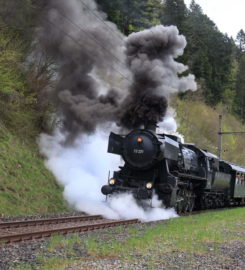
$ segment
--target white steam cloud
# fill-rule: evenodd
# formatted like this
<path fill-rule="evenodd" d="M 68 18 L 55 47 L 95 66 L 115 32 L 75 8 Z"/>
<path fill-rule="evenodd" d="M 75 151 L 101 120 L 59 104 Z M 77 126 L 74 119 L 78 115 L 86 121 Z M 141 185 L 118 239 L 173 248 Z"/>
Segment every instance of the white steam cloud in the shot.
<path fill-rule="evenodd" d="M 175 119 L 176 115 L 176 114 L 175 110 L 171 107 L 169 107 L 165 116 L 164 121 L 158 124 L 157 133 L 161 134 L 165 133 L 164 134 L 174 135 L 180 138 L 181 142 L 184 143 L 184 136 L 178 132 L 177 133 L 178 125 L 178 124 Z"/>
<path fill-rule="evenodd" d="M 101 192 L 101 186 L 107 183 L 108 169 L 115 170 L 120 163 L 120 157 L 115 155 L 107 154 L 108 133 L 98 130 L 93 136 L 82 136 L 78 138 L 73 146 L 62 146 L 62 142 L 65 141 L 65 135 L 57 131 L 53 136 L 42 134 L 39 139 L 39 145 L 42 153 L 46 158 L 45 166 L 52 171 L 56 178 L 64 187 L 64 196 L 67 201 L 71 205 L 77 210 L 85 212 L 89 214 L 100 214 L 107 218 L 114 219 L 128 219 L 137 218 L 143 221 L 152 221 L 171 218 L 177 216 L 173 209 L 164 209 L 160 202 L 154 197 L 152 204 L 153 208 L 149 208 L 146 210 L 139 206 L 131 194 L 124 194 L 113 197 L 105 202 L 105 197 Z"/>

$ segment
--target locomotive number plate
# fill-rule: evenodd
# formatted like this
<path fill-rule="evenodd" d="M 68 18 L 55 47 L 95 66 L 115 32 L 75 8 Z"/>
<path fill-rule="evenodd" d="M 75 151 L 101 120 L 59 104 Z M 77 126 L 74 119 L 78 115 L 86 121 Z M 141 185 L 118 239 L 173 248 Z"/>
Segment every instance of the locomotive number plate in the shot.
<path fill-rule="evenodd" d="M 138 149 L 134 149 L 133 153 L 134 152 L 136 154 L 143 154 L 144 152 L 144 150 Z"/>

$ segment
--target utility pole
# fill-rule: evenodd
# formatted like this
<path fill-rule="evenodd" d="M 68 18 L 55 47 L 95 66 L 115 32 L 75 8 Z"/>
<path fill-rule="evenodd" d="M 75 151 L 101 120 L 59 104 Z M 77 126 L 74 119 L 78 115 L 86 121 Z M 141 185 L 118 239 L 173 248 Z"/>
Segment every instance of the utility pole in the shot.
<path fill-rule="evenodd" d="M 222 119 L 223 119 L 222 115 L 219 115 L 219 124 L 218 139 L 218 156 L 221 160 L 222 156 L 222 135 L 245 135 L 245 132 L 222 132 Z"/>
<path fill-rule="evenodd" d="M 219 115 L 219 124 L 218 139 L 218 156 L 221 160 L 222 145 L 222 115 Z"/>

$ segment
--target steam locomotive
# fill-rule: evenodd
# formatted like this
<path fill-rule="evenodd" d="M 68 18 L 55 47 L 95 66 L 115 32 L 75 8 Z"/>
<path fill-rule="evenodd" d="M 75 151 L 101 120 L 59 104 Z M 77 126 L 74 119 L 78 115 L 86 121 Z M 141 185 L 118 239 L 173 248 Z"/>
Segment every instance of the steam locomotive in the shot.
<path fill-rule="evenodd" d="M 238 205 L 245 202 L 245 168 L 226 161 L 220 160 L 217 156 L 197 147 L 193 144 L 182 143 L 179 137 L 165 134 L 156 134 L 156 124 L 150 124 L 146 128 L 133 130 L 126 136 L 111 133 L 109 137 L 108 152 L 114 154 L 120 155 L 126 163 L 122 166 L 120 166 L 118 171 L 115 171 L 112 178 L 108 179 L 108 184 L 103 186 L 101 190 L 104 195 L 109 195 L 124 192 L 129 192 L 133 194 L 138 201 L 151 200 L 154 194 L 156 194 L 165 207 L 174 207 L 178 213 L 190 212 L 194 209 L 205 209 L 229 206 L 230 205 Z"/>

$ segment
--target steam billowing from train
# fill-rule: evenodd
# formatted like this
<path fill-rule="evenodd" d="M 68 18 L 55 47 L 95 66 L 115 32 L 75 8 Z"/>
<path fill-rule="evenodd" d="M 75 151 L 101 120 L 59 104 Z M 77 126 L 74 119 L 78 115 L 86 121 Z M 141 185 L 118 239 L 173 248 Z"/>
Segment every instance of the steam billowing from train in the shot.
<path fill-rule="evenodd" d="M 107 21 L 105 14 L 98 10 L 94 1 L 90 0 L 50 0 L 45 4 L 37 33 L 37 38 L 40 48 L 45 51 L 54 62 L 57 73 L 56 78 L 58 82 L 52 96 L 57 107 L 59 119 L 62 123 L 62 129 L 56 131 L 53 136 L 42 134 L 39 141 L 42 153 L 47 157 L 46 165 L 64 186 L 66 199 L 78 209 L 91 213 L 107 214 L 106 216 L 115 217 L 115 211 L 118 217 L 127 218 L 122 214 L 129 211 L 116 207 L 117 202 L 101 206 L 101 198 L 98 191 L 106 180 L 104 169 L 98 168 L 103 161 L 107 170 L 110 163 L 106 149 L 107 139 L 102 139 L 101 130 L 110 129 L 130 129 L 139 127 L 148 122 L 164 122 L 164 117 L 168 109 L 169 98 L 172 93 L 183 92 L 187 90 L 196 90 L 196 84 L 193 75 L 180 76 L 188 68 L 174 59 L 183 54 L 186 43 L 184 36 L 180 35 L 175 26 L 165 27 L 161 25 L 136 33 L 131 34 L 128 38 L 124 37 L 113 23 Z M 141 211 L 140 218 L 153 220 L 164 215 L 162 208 L 156 215 L 149 213 L 143 217 Z M 89 167 L 86 158 L 90 157 L 91 153 L 95 153 Z M 139 210 L 135 211 L 135 215 L 129 217 L 139 217 Z M 108 214 L 105 208 L 110 210 L 113 215 Z M 100 148 L 104 150 L 102 157 Z M 94 144 L 88 139 L 93 138 Z M 75 176 L 70 171 L 76 171 Z M 81 160 L 73 162 L 77 158 Z M 89 187 L 94 190 L 88 191 Z"/>

